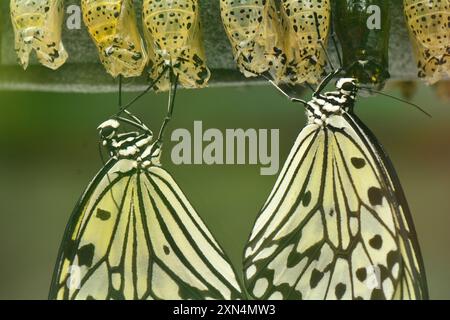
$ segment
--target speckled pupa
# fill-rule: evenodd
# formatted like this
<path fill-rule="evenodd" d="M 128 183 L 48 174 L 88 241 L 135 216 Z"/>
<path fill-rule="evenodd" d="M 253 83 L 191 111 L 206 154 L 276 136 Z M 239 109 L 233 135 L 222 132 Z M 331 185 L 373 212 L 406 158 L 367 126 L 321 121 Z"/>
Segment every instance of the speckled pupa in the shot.
<path fill-rule="evenodd" d="M 330 0 L 282 0 L 280 9 L 284 31 L 286 53 L 287 57 L 287 63 L 286 74 L 288 81 L 294 84 L 308 83 L 315 84 L 319 82 L 323 75 L 326 62 L 326 54 L 323 48 L 326 47 L 330 25 L 331 11 Z"/>
<path fill-rule="evenodd" d="M 34 51 L 39 62 L 43 65 L 51 69 L 57 69 L 64 64 L 68 57 L 68 55 L 63 45 L 61 38 L 62 25 L 64 16 L 64 4 L 63 0 L 10 0 L 10 6 L 11 18 L 15 36 L 15 50 L 18 56 L 19 62 L 25 70 L 28 66 L 31 52 Z"/>
<path fill-rule="evenodd" d="M 418 76 L 423 79 L 429 84 L 433 84 L 442 79 L 450 78 L 450 0 L 404 0 L 404 10 L 408 26 L 415 50 L 419 70 Z"/>
<path fill-rule="evenodd" d="M 251 77 L 263 74 L 267 72 L 277 83 L 282 80 L 286 62 L 286 56 L 284 49 L 283 33 L 280 19 L 274 0 L 220 0 L 220 6 L 223 25 L 231 44 L 236 62 L 240 71 L 247 77 Z"/>
<path fill-rule="evenodd" d="M 105 0 L 101 1 L 89 0 L 81 0 L 84 21 L 93 40 L 98 48 L 100 59 L 107 72 L 113 76 L 135 77 L 141 75 L 147 63 L 148 59 L 143 40 L 138 29 L 133 0 Z"/>
<path fill-rule="evenodd" d="M 149 50 L 155 51 L 155 58 L 152 62 L 151 69 L 151 78 L 156 79 L 169 67 L 177 79 L 179 84 L 186 88 L 201 88 L 206 86 L 210 76 L 210 72 L 206 64 L 200 24 L 199 4 L 197 0 L 143 0 L 143 20 L 145 36 Z M 168 91 L 171 85 L 171 78 L 167 71 L 156 86 L 156 91 Z"/>

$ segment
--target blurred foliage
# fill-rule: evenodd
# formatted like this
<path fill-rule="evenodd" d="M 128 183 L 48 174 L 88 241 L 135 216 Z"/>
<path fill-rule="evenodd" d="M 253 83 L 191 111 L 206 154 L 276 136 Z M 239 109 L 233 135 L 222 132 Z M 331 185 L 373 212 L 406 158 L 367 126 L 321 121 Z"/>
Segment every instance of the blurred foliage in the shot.
<path fill-rule="evenodd" d="M 96 127 L 117 109 L 117 94 L 75 94 L 12 92 L 0 92 L 0 250 L 0 299 L 46 299 L 59 244 L 67 221 L 75 203 L 89 182 L 102 165 L 99 155 Z M 360 99 L 356 112 L 374 132 L 390 154 L 408 197 L 423 251 L 432 298 L 450 298 L 450 256 L 449 247 L 450 203 L 448 195 L 450 188 L 450 104 L 437 99 L 433 90 L 420 84 L 413 100 L 434 115 L 431 120 L 407 105 L 381 96 Z M 174 166 L 170 161 L 171 143 L 166 143 L 163 163 L 183 189 L 240 271 L 242 251 L 257 213 L 274 184 L 276 176 L 259 176 L 259 166 L 208 166 L 204 165 Z M 302 105 L 290 103 L 268 86 L 243 87 L 237 88 L 215 88 L 196 91 L 182 90 L 178 94 L 174 120 L 168 131 L 181 127 L 192 129 L 194 120 L 202 120 L 204 128 L 280 128 L 280 164 L 284 161 L 305 120 Z M 167 95 L 151 93 L 132 108 L 156 131 L 161 123 L 166 107 Z M 389 93 L 400 96 L 399 88 L 391 88 Z M 125 100 L 131 99 L 134 94 L 125 94 Z"/>

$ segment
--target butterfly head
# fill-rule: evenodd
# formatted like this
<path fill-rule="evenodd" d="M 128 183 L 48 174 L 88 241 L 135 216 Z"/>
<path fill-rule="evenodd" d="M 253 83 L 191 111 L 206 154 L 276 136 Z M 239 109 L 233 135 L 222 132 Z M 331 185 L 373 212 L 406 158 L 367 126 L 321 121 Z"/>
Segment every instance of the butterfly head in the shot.
<path fill-rule="evenodd" d="M 357 80 L 354 78 L 340 78 L 336 83 L 336 87 L 342 96 L 346 96 L 355 99 L 357 92 L 359 87 L 358 86 Z"/>
<path fill-rule="evenodd" d="M 111 119 L 102 123 L 98 128 L 99 134 L 103 145 L 108 151 L 111 157 L 115 157 L 117 159 L 130 159 L 137 160 L 141 159 L 143 153 L 151 143 L 153 139 L 153 134 L 149 129 L 142 124 L 138 124 L 143 131 L 130 131 L 119 133 L 119 128 L 121 124 L 117 119 Z"/>
<path fill-rule="evenodd" d="M 116 136 L 120 125 L 119 121 L 113 119 L 109 119 L 101 124 L 97 129 L 99 132 L 100 138 L 104 141 L 110 140 Z"/>

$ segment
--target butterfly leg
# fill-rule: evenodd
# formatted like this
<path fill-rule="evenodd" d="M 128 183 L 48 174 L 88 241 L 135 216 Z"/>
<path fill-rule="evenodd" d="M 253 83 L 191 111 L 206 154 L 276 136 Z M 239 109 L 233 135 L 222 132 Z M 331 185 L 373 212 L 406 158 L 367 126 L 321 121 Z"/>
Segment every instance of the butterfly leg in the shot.
<path fill-rule="evenodd" d="M 167 113 L 165 117 L 162 125 L 159 132 L 158 138 L 156 144 L 155 142 L 156 147 L 160 147 L 162 145 L 164 133 L 166 128 L 168 124 L 171 120 L 172 118 L 176 95 L 178 84 L 179 74 L 175 75 L 171 69 L 170 73 L 170 77 L 171 85 L 169 96 L 168 107 Z"/>
<path fill-rule="evenodd" d="M 123 113 L 124 112 L 138 100 L 146 94 L 153 88 L 154 88 L 156 84 L 157 84 L 170 68 L 170 66 L 166 66 L 156 79 L 151 82 L 146 89 L 135 97 L 135 98 L 125 105 L 121 107 L 119 111 L 116 115 L 119 115 Z"/>

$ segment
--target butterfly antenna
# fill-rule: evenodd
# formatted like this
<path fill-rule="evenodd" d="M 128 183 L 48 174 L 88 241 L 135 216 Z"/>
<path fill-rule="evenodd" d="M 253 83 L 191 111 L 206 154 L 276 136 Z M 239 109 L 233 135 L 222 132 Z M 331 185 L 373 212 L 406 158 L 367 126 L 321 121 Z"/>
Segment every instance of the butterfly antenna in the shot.
<path fill-rule="evenodd" d="M 121 108 L 122 104 L 122 76 L 120 73 L 119 78 L 119 84 L 118 101 L 119 109 Z"/>
<path fill-rule="evenodd" d="M 406 104 L 410 105 L 414 107 L 418 110 L 420 111 L 427 116 L 431 118 L 433 116 L 418 105 L 404 99 L 388 94 L 370 88 L 364 87 L 358 87 L 361 89 L 365 90 L 370 93 L 374 93 L 391 98 L 397 101 L 402 102 Z"/>
<path fill-rule="evenodd" d="M 117 116 L 124 112 L 138 100 L 143 96 L 149 92 L 161 79 L 166 72 L 167 72 L 170 67 L 171 66 L 165 66 L 165 68 L 163 70 L 154 81 L 152 81 L 148 87 L 142 92 L 135 97 L 135 98 L 125 105 L 121 107 L 119 111 L 116 115 Z"/>
<path fill-rule="evenodd" d="M 175 75 L 171 69 L 170 73 L 171 85 L 169 96 L 168 106 L 167 113 L 165 117 L 162 125 L 159 132 L 157 142 L 154 144 L 158 147 L 162 145 L 164 133 L 168 124 L 172 119 L 173 112 L 175 104 L 175 100 L 177 91 L 179 76 L 179 74 Z"/>
<path fill-rule="evenodd" d="M 267 77 L 263 75 L 263 77 L 267 79 L 275 88 L 287 98 L 291 101 L 294 102 L 299 102 L 306 106 L 307 106 L 307 102 L 304 100 L 297 98 L 292 97 L 287 93 L 277 84 L 274 81 Z"/>
<path fill-rule="evenodd" d="M 122 106 L 122 96 L 123 78 L 121 74 L 119 76 L 119 92 L 118 97 L 119 109 L 119 113 L 114 117 L 116 118 L 126 122 L 130 120 L 125 118 L 119 117 L 120 113 L 125 112 L 134 122 L 132 123 L 133 125 L 138 127 L 143 126 L 143 123 L 135 116 L 129 111 L 125 109 L 124 110 L 120 109 Z"/>

